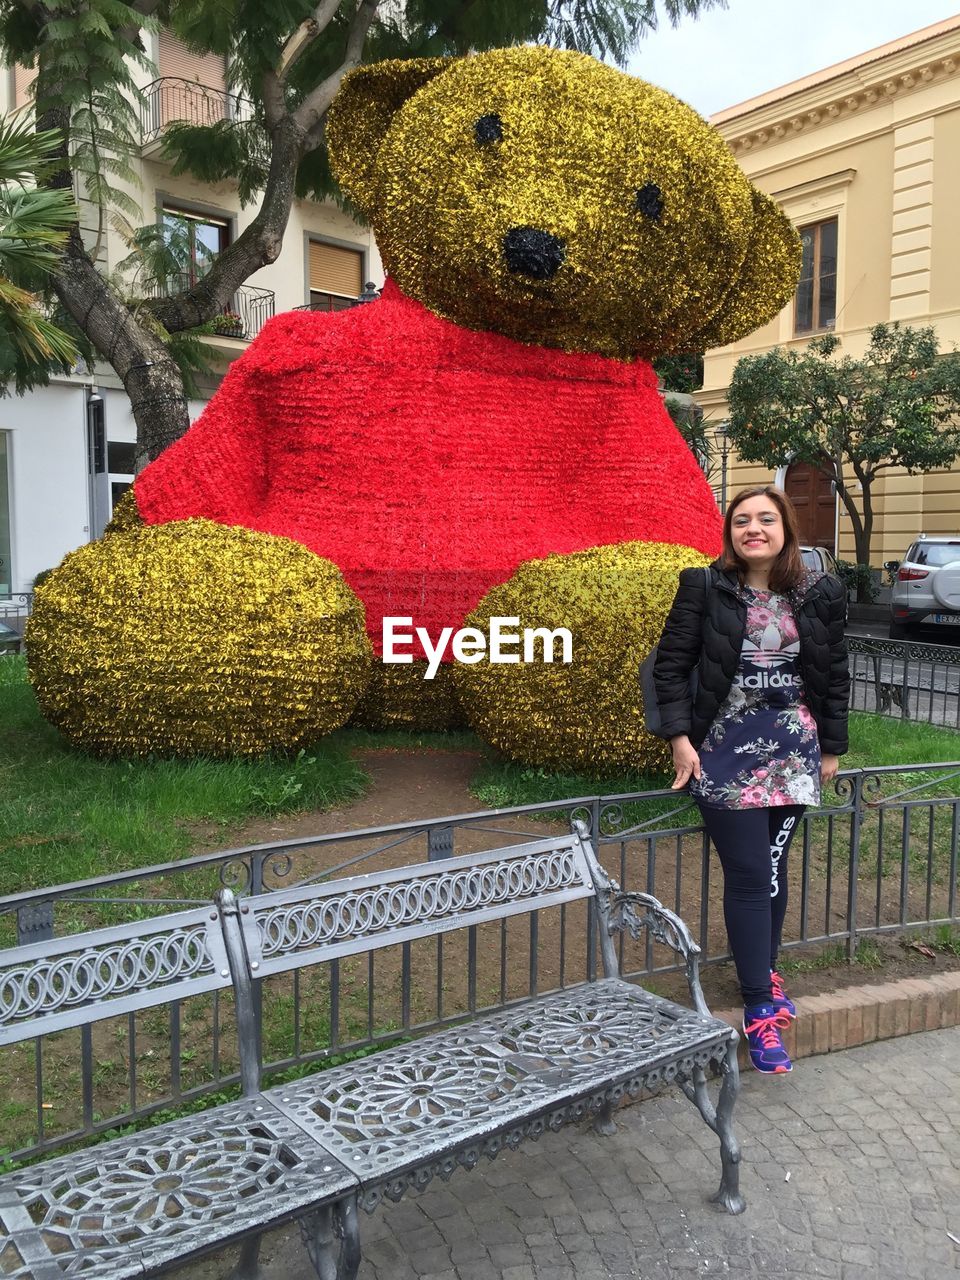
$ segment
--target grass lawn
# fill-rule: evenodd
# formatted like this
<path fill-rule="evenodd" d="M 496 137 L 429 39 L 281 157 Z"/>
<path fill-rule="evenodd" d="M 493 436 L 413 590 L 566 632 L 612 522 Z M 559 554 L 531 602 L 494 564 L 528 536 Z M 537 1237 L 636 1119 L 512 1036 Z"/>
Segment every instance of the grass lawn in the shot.
<path fill-rule="evenodd" d="M 333 807 L 364 795 L 370 777 L 351 756 L 349 743 L 331 738 L 296 756 L 234 761 L 190 760 L 105 761 L 76 752 L 39 715 L 22 658 L 0 657 L 0 894 L 174 860 L 189 852 L 192 840 L 190 824 L 206 822 L 225 829 L 220 847 L 230 847 L 229 829 L 256 814 Z"/>

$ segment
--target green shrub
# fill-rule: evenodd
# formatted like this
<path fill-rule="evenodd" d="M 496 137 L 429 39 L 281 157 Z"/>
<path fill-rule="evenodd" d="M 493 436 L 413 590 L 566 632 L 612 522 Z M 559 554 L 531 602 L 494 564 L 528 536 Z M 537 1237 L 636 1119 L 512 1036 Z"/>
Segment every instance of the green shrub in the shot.
<path fill-rule="evenodd" d="M 860 603 L 871 603 L 876 600 L 878 591 L 873 572 L 869 565 L 837 560 L 837 567 L 838 574 L 849 594 Z"/>

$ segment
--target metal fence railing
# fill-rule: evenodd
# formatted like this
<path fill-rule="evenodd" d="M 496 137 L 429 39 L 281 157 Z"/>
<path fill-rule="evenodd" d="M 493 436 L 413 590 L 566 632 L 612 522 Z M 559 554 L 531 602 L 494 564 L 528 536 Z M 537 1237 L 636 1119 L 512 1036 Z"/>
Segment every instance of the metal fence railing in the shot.
<path fill-rule="evenodd" d="M 0 594 L 0 654 L 21 652 L 23 645 L 23 636 L 27 620 L 32 608 L 33 593 L 29 591 Z"/>
<path fill-rule="evenodd" d="M 157 139 L 168 124 L 182 123 L 199 126 L 209 126 L 225 121 L 248 121 L 254 118 L 254 105 L 251 100 L 221 88 L 204 85 L 186 78 L 166 76 L 153 81 L 144 88 L 141 103 L 141 122 L 142 144 L 147 145 Z"/>
<path fill-rule="evenodd" d="M 876 713 L 953 728 L 960 729 L 960 649 L 945 645 L 900 641 L 868 637 L 847 636 L 851 674 L 850 709 Z"/>
<path fill-rule="evenodd" d="M 585 818 L 605 868 L 627 888 L 652 892 L 690 923 L 709 963 L 727 958 L 719 878 L 694 805 L 673 792 L 586 796 L 532 806 L 457 815 L 225 851 L 0 898 L 0 945 L 7 946 L 168 911 L 175 905 L 208 901 L 221 884 L 249 893 L 504 845 Z M 583 902 L 468 930 L 465 938 L 441 936 L 261 983 L 259 996 L 267 1072 L 300 1072 L 336 1056 L 449 1023 L 477 1008 L 499 1008 L 528 995 L 582 982 L 599 969 L 596 920 Z M 862 936 L 959 924 L 957 893 L 960 816 L 960 762 L 851 771 L 840 775 L 820 809 L 808 812 L 791 852 L 791 894 L 784 933 L 786 949 L 828 943 L 851 955 Z M 6 1049 L 1 1069 L 9 1084 L 0 1129 L 0 1148 L 21 1159 L 236 1087 L 238 1074 L 230 997 L 200 996 L 162 1012 L 155 1009 Z M 646 980 L 677 971 L 676 957 L 653 940 L 622 940 L 622 972 Z"/>
<path fill-rule="evenodd" d="M 226 311 L 212 322 L 213 332 L 225 336 L 250 341 L 257 337 L 266 322 L 275 315 L 275 296 L 274 291 L 244 284 L 236 290 Z M 173 297 L 194 287 L 198 282 L 197 277 L 184 273 L 168 273 L 163 280 L 152 281 L 145 290 L 149 297 Z"/>
<path fill-rule="evenodd" d="M 235 336 L 250 341 L 256 337 L 266 323 L 275 313 L 275 295 L 273 291 L 249 285 L 245 285 L 238 288 L 232 301 L 234 313 L 239 316 L 240 324 L 237 331 L 228 332 L 225 336 Z"/>

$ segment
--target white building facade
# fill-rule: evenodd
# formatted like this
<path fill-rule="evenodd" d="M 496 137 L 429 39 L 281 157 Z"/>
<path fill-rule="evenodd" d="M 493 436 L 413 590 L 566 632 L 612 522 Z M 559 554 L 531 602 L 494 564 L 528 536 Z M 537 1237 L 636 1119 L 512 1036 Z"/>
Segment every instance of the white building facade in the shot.
<path fill-rule="evenodd" d="M 0 399 L 0 598 L 30 591 L 36 574 L 56 566 L 67 552 L 100 536 L 115 503 L 132 482 L 135 425 L 125 392 L 110 366 L 98 365 L 94 371 L 54 379 L 50 386 L 21 397 L 10 394 Z M 193 54 L 166 31 L 153 36 L 152 58 L 160 75 L 146 85 L 139 187 L 130 192 L 140 205 L 143 225 L 162 222 L 182 232 L 190 247 L 188 270 L 192 276 L 241 233 L 257 213 L 255 203 L 242 210 L 234 184 L 205 185 L 186 175 L 174 177 L 159 153 L 163 128 L 177 119 L 204 125 L 245 112 L 249 105 L 227 89 L 224 59 Z M 205 338 L 220 373 L 243 351 L 273 314 L 299 306 L 334 311 L 350 305 L 368 280 L 380 287 L 384 271 L 370 230 L 357 225 L 333 203 L 295 200 L 278 260 L 257 272 L 238 292 L 217 336 Z M 29 72 L 19 67 L 0 67 L 0 113 L 29 108 Z M 130 251 L 112 227 L 103 240 L 100 262 L 111 271 Z M 97 212 L 81 204 L 81 221 L 92 245 Z M 190 403 L 191 421 L 202 411 L 205 400 Z"/>

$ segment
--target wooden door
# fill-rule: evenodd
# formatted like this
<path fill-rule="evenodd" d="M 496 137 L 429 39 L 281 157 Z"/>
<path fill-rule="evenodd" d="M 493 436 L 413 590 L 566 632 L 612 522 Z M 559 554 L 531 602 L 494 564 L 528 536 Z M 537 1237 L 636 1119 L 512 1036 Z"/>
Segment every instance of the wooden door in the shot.
<path fill-rule="evenodd" d="M 784 484 L 785 491 L 792 501 L 797 511 L 801 541 L 804 545 L 821 546 L 835 552 L 835 524 L 836 501 L 831 479 L 810 463 L 794 463 L 788 468 Z"/>

